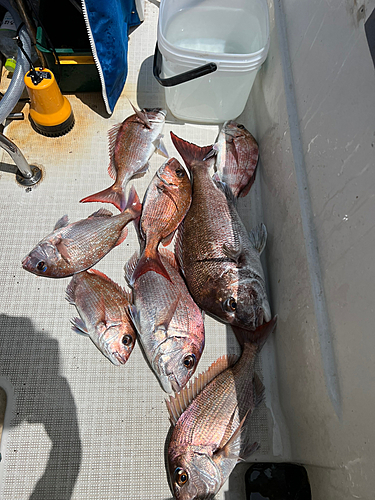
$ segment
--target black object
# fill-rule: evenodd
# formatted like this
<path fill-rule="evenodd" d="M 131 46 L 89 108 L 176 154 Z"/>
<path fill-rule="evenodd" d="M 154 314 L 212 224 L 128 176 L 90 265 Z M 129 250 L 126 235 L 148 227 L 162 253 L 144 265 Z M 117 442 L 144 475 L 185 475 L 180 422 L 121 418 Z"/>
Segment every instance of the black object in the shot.
<path fill-rule="evenodd" d="M 169 78 L 160 78 L 161 71 L 162 59 L 162 55 L 158 48 L 157 42 L 156 44 L 153 62 L 153 74 L 156 79 L 162 86 L 167 87 L 175 86 L 209 74 L 217 70 L 217 65 L 214 63 L 209 63 L 194 69 Z"/>
<path fill-rule="evenodd" d="M 307 473 L 304 467 L 300 465 L 287 463 L 255 463 L 247 471 L 245 475 L 246 495 L 246 500 L 311 500 L 311 491 Z"/>
<path fill-rule="evenodd" d="M 366 36 L 373 61 L 375 67 L 375 9 L 374 9 L 364 25 Z"/>

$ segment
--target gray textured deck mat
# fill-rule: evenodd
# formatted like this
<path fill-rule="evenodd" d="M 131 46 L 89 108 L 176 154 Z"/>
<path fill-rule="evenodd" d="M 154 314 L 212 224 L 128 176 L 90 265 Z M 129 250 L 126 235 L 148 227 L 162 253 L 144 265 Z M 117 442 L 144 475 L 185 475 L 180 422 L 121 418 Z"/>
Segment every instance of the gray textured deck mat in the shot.
<path fill-rule="evenodd" d="M 57 220 L 66 213 L 72 222 L 86 217 L 103 205 L 95 203 L 79 204 L 81 198 L 109 186 L 107 131 L 132 113 L 128 98 L 140 107 L 164 106 L 164 92 L 152 76 L 152 57 L 155 43 L 158 8 L 152 3 L 146 2 L 144 23 L 131 34 L 129 49 L 129 74 L 125 88 L 112 116 L 107 118 L 100 94 L 81 94 L 69 97 L 76 119 L 75 128 L 64 137 L 53 139 L 41 137 L 31 127 L 28 120 L 12 123 L 6 129 L 6 135 L 16 143 L 30 163 L 39 165 L 43 171 L 43 179 L 38 186 L 29 190 L 16 184 L 12 159 L 3 151 L 0 175 L 1 192 L 0 275 L 0 385 L 8 391 L 8 406 L 1 448 L 0 477 L 0 496 L 1 500 L 136 499 L 170 500 L 171 496 L 165 472 L 164 449 L 169 423 L 164 394 L 147 365 L 137 345 L 125 367 L 115 367 L 86 339 L 70 330 L 70 320 L 77 312 L 65 299 L 65 289 L 70 279 L 39 278 L 21 269 L 21 260 L 39 240 L 52 230 Z M 256 412 L 251 425 L 252 438 L 262 444 L 254 459 L 266 459 L 280 452 L 280 435 L 272 416 L 276 411 L 271 405 L 270 393 L 275 382 L 270 368 L 262 373 L 267 389 L 267 400 Z M 206 317 L 206 348 L 197 371 L 202 371 L 221 355 L 239 351 L 233 335 L 224 325 Z M 135 232 L 131 226 L 128 238 L 94 267 L 124 286 L 123 265 L 138 247 Z M 212 144 L 218 132 L 218 126 L 202 126 L 177 123 L 169 114 L 164 132 L 166 145 L 170 155 L 177 155 L 169 137 L 169 131 L 200 145 Z M 216 498 L 230 500 L 242 498 L 242 476 L 245 464 L 236 470 Z M 161 156 L 153 155 L 149 173 L 133 182 L 141 198 L 154 173 L 164 160 Z M 240 211 L 249 230 L 255 221 L 250 217 L 251 197 L 241 201 Z M 262 361 L 272 368 L 272 340 L 264 351 Z M 251 196 L 256 197 L 256 185 Z M 22 110 L 27 114 L 28 105 Z"/>

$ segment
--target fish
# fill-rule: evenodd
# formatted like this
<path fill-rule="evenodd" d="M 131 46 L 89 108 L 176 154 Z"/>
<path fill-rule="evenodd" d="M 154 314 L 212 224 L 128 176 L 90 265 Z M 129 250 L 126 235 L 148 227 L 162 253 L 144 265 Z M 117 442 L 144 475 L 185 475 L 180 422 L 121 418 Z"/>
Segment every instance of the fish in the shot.
<path fill-rule="evenodd" d="M 257 142 L 251 133 L 242 125 L 232 120 L 228 120 L 223 124 L 216 141 L 214 148 L 217 152 L 214 168 L 218 175 L 220 180 L 226 184 L 232 192 L 235 198 L 246 196 L 255 180 L 257 167 L 259 158 L 259 150 Z"/>
<path fill-rule="evenodd" d="M 233 195 L 224 183 L 217 182 L 210 177 L 209 170 L 214 160 L 212 146 L 200 147 L 178 137 L 171 132 L 172 141 L 183 159 L 192 176 L 193 190 L 192 202 L 189 210 L 179 227 L 175 243 L 175 253 L 189 290 L 194 300 L 202 310 L 222 322 L 237 326 L 254 330 L 264 322 L 271 320 L 271 313 L 266 291 L 265 279 L 260 257 L 266 243 L 267 233 L 265 225 L 261 223 L 248 233 L 236 210 Z"/>
<path fill-rule="evenodd" d="M 170 281 L 154 271 L 149 271 L 138 278 L 131 286 L 133 293 L 133 304 L 130 308 L 130 312 L 138 333 L 138 338 L 145 357 L 164 391 L 168 393 L 180 391 L 184 387 L 195 371 L 204 349 L 205 340 L 204 319 L 200 310 L 191 297 L 181 276 L 173 252 L 163 247 L 160 251 L 161 260 L 170 277 Z M 125 265 L 125 280 L 129 284 L 139 257 L 137 251 Z"/>
<path fill-rule="evenodd" d="M 114 216 L 110 210 L 100 209 L 85 219 L 70 224 L 67 215 L 63 216 L 56 224 L 53 231 L 39 242 L 35 247 L 22 261 L 22 267 L 27 271 L 40 276 L 55 278 L 64 278 L 92 267 L 106 255 L 110 250 L 124 241 L 128 233 L 127 224 L 131 221 L 138 221 L 141 214 L 141 202 L 133 185 L 130 190 L 127 205 L 122 213 Z"/>
<path fill-rule="evenodd" d="M 246 459 L 258 448 L 259 444 L 251 441 L 250 437 L 244 438 L 244 431 L 253 411 L 264 398 L 264 387 L 254 368 L 256 357 L 267 339 L 276 327 L 277 315 L 269 322 L 265 323 L 254 331 L 231 327 L 242 347 L 242 354 L 237 361 L 231 356 L 226 355 L 220 358 L 205 372 L 199 375 L 180 392 L 166 400 L 172 426 L 172 430 L 167 453 L 167 472 L 174 496 L 178 500 L 213 499 L 229 476 L 238 461 Z"/>
<path fill-rule="evenodd" d="M 125 187 L 130 180 L 143 176 L 147 171 L 149 166 L 148 161 L 156 149 L 164 156 L 168 156 L 162 141 L 162 132 L 165 122 L 166 110 L 159 108 L 145 108 L 140 111 L 133 106 L 135 113 L 127 118 L 121 123 L 111 128 L 108 132 L 110 161 L 108 172 L 111 178 L 115 181 L 109 188 L 81 199 L 81 203 L 95 202 L 111 203 L 122 212 L 126 205 Z"/>
<path fill-rule="evenodd" d="M 174 157 L 166 161 L 158 170 L 151 181 L 146 191 L 142 205 L 142 214 L 140 220 L 140 231 L 144 244 L 144 248 L 133 275 L 132 283 L 145 273 L 152 270 L 160 274 L 170 281 L 170 277 L 162 263 L 157 249 L 162 240 L 165 246 L 172 239 L 177 228 L 185 216 L 191 204 L 192 192 L 190 179 L 184 167 Z"/>
<path fill-rule="evenodd" d="M 103 355 L 116 366 L 125 364 L 134 348 L 136 341 L 136 331 L 130 316 L 129 307 L 132 301 L 132 295 L 110 279 L 106 275 L 95 269 L 90 269 L 74 275 L 66 288 L 66 298 L 68 302 L 76 307 L 80 317 L 71 321 L 73 331 L 82 335 L 88 336 Z"/>

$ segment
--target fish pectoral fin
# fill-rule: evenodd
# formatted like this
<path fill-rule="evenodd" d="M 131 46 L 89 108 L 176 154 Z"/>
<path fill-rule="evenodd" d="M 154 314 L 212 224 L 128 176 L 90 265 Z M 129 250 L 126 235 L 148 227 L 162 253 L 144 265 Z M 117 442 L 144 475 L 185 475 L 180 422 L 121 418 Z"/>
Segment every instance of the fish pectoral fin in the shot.
<path fill-rule="evenodd" d="M 162 156 L 166 158 L 169 158 L 169 155 L 166 148 L 164 143 L 162 139 L 164 135 L 160 134 L 159 135 L 153 143 L 156 149 L 156 152 Z"/>
<path fill-rule="evenodd" d="M 68 215 L 65 215 L 59 219 L 56 223 L 54 227 L 54 231 L 62 228 L 68 226 L 69 222 L 69 220 Z"/>
<path fill-rule="evenodd" d="M 222 249 L 223 253 L 232 261 L 236 263 L 237 267 L 240 267 L 240 264 L 243 251 L 243 246 L 240 238 L 240 241 L 238 247 L 233 246 L 227 243 L 223 243 Z"/>
<path fill-rule="evenodd" d="M 58 252 L 65 261 L 69 264 L 69 257 L 67 245 L 72 241 L 71 239 L 63 238 L 54 244 Z"/>
<path fill-rule="evenodd" d="M 116 246 L 120 245 L 126 238 L 128 234 L 128 228 L 126 227 L 124 227 L 121 232 L 119 237 L 115 245 Z"/>
<path fill-rule="evenodd" d="M 254 248 L 261 254 L 265 247 L 267 238 L 267 233 L 266 226 L 262 223 L 261 223 L 253 229 L 252 230 L 249 235 L 249 238 Z"/>
<path fill-rule="evenodd" d="M 88 336 L 89 334 L 85 323 L 82 319 L 77 317 L 78 318 L 71 319 L 72 329 L 74 332 L 80 334 L 78 335 Z"/>
<path fill-rule="evenodd" d="M 153 331 L 162 330 L 167 331 L 170 323 L 175 313 L 178 303 L 180 299 L 180 295 L 178 294 L 174 301 L 170 304 L 163 308 L 157 316 L 155 320 Z"/>
<path fill-rule="evenodd" d="M 249 458 L 260 446 L 258 442 L 254 442 L 254 443 L 249 444 L 242 449 L 239 457 L 238 457 L 240 461 L 245 461 L 249 459 Z"/>
<path fill-rule="evenodd" d="M 214 454 L 215 456 L 219 456 L 223 458 L 235 459 L 239 459 L 240 455 L 241 447 L 241 435 L 245 421 L 250 411 L 248 410 L 239 425 L 230 438 L 225 444 L 217 449 Z"/>
<path fill-rule="evenodd" d="M 142 333 L 140 329 L 140 318 L 139 313 L 137 309 L 133 304 L 129 304 L 128 309 L 129 314 L 132 322 L 138 333 L 140 334 Z"/>
<path fill-rule="evenodd" d="M 171 242 L 172 241 L 176 231 L 175 229 L 171 234 L 161 240 L 162 245 L 164 246 L 168 246 Z"/>

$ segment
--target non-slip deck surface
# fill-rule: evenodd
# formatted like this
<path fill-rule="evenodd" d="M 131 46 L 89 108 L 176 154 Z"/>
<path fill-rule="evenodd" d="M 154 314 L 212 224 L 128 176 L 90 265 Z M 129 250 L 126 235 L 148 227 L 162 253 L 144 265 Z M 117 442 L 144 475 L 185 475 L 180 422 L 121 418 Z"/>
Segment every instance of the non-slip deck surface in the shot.
<path fill-rule="evenodd" d="M 131 34 L 129 45 L 129 73 L 125 88 L 112 116 L 108 118 L 100 94 L 68 95 L 76 120 L 73 130 L 63 137 L 52 139 L 40 136 L 31 127 L 27 118 L 28 106 L 24 107 L 25 121 L 11 123 L 5 130 L 6 135 L 16 143 L 30 163 L 39 165 L 43 171 L 43 179 L 38 186 L 26 190 L 16 184 L 12 159 L 0 150 L 1 220 L 0 249 L 0 383 L 9 389 L 7 419 L 1 450 L 3 459 L 0 463 L 0 498 L 4 500 L 135 499 L 171 500 L 165 469 L 165 441 L 170 427 L 164 394 L 137 345 L 125 367 L 115 367 L 97 350 L 90 340 L 74 333 L 70 327 L 70 318 L 76 316 L 76 311 L 65 299 L 65 290 L 70 279 L 51 279 L 37 277 L 22 270 L 21 260 L 43 236 L 51 232 L 57 220 L 66 213 L 72 221 L 85 218 L 103 205 L 97 203 L 79 204 L 81 198 L 109 186 L 107 131 L 132 113 L 128 98 L 139 107 L 165 106 L 164 92 L 152 76 L 152 59 L 155 42 L 158 11 L 156 3 L 145 2 L 145 22 Z M 239 351 L 232 333 L 223 325 L 206 316 L 206 348 L 197 371 L 202 371 L 221 355 Z M 164 131 L 166 145 L 170 156 L 177 155 L 169 137 L 170 130 L 190 141 L 202 145 L 214 143 L 219 127 L 178 123 L 169 113 Z M 134 228 L 130 226 L 128 238 L 95 266 L 124 287 L 123 266 L 138 247 Z M 251 435 L 262 444 L 256 457 L 268 456 L 272 447 L 269 413 L 264 403 L 253 417 Z M 218 499 L 234 500 L 242 498 L 244 464 L 237 469 L 219 494 Z M 165 159 L 155 154 L 150 161 L 150 170 L 144 177 L 133 182 L 141 198 L 155 171 Z M 241 201 L 241 214 L 248 214 L 251 199 Z M 251 229 L 250 218 L 244 222 Z M 114 207 L 104 205 L 115 213 Z"/>

